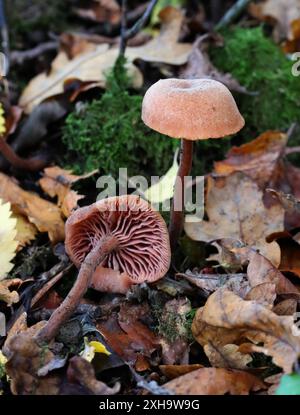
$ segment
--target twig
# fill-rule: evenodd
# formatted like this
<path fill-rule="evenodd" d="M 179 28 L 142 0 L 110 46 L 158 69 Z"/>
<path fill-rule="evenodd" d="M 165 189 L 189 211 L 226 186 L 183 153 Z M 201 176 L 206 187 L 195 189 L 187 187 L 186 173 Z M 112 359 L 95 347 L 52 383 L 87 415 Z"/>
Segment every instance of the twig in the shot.
<path fill-rule="evenodd" d="M 124 56 L 128 40 L 138 34 L 138 33 L 146 24 L 158 0 L 151 0 L 148 5 L 145 11 L 139 20 L 134 24 L 132 28 L 127 29 L 127 0 L 122 0 L 122 13 L 121 30 L 121 34 L 120 49 L 119 56 Z"/>
<path fill-rule="evenodd" d="M 6 70 L 8 73 L 9 67 L 9 38 L 6 20 L 4 7 L 3 0 L 0 0 L 0 22 L 1 40 L 1 44 L 2 50 L 6 57 Z"/>
<path fill-rule="evenodd" d="M 293 154 L 295 153 L 299 153 L 300 151 L 300 146 L 296 146 L 294 147 L 287 147 L 285 150 L 285 155 Z"/>
<path fill-rule="evenodd" d="M 26 60 L 31 60 L 36 58 L 42 54 L 49 51 L 58 49 L 58 42 L 56 41 L 50 41 L 48 42 L 42 43 L 39 45 L 31 49 L 23 51 L 12 51 L 10 56 L 10 60 L 12 64 L 21 64 Z"/>
<path fill-rule="evenodd" d="M 53 277 L 47 281 L 37 293 L 36 293 L 31 302 L 31 307 L 32 307 L 49 291 L 65 274 L 72 268 L 73 264 L 69 264 L 69 265 L 59 272 Z"/>
<path fill-rule="evenodd" d="M 219 31 L 219 30 L 223 29 L 229 25 L 240 15 L 250 2 L 252 0 L 238 0 L 225 14 L 223 17 L 215 27 L 215 30 Z"/>
<path fill-rule="evenodd" d="M 127 0 L 122 0 L 122 12 L 121 23 L 120 44 L 119 57 L 124 56 L 127 44 L 126 34 L 127 28 Z"/>

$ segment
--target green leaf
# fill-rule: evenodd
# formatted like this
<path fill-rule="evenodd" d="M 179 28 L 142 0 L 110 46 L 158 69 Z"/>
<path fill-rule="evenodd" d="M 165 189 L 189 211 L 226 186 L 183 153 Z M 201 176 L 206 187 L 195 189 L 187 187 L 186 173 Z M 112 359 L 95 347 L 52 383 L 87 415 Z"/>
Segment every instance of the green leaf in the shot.
<path fill-rule="evenodd" d="M 282 376 L 279 386 L 275 393 L 277 395 L 300 395 L 300 375 L 295 373 L 291 374 Z"/>

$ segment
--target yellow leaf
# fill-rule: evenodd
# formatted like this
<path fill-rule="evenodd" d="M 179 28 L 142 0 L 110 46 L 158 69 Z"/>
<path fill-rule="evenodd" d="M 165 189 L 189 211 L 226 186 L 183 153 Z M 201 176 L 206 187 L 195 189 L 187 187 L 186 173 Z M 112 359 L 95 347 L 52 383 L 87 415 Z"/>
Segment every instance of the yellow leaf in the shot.
<path fill-rule="evenodd" d="M 0 198 L 0 280 L 4 279 L 13 267 L 11 261 L 15 256 L 16 251 L 18 244 L 15 238 L 17 233 L 16 228 L 16 219 L 11 218 L 12 213 L 10 203 L 3 204 L 3 202 Z"/>
<path fill-rule="evenodd" d="M 161 179 L 160 181 L 156 183 L 145 191 L 143 195 L 150 202 L 154 204 L 163 202 L 172 198 L 173 198 L 174 188 L 176 178 L 179 166 L 177 161 L 178 149 L 175 154 L 173 163 L 171 167 L 167 172 Z"/>
<path fill-rule="evenodd" d="M 111 354 L 101 342 L 95 341 L 88 342 L 87 338 L 85 336 L 84 340 L 85 344 L 85 348 L 84 349 L 80 354 L 80 356 L 89 362 L 93 360 L 96 353 L 100 353 L 104 354 L 108 356 Z"/>

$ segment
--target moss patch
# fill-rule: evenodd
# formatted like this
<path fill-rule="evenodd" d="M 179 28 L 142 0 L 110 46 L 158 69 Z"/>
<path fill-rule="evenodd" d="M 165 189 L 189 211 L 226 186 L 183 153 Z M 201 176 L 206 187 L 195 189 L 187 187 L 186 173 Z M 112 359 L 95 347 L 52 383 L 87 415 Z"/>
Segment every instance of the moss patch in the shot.
<path fill-rule="evenodd" d="M 225 43 L 224 47 L 211 50 L 211 57 L 215 65 L 224 72 L 229 72 L 243 85 L 250 91 L 258 92 L 256 96 L 242 95 L 238 97 L 240 111 L 246 119 L 246 126 L 242 134 L 248 138 L 253 138 L 253 134 L 257 134 L 270 129 L 287 129 L 292 123 L 300 119 L 300 85 L 299 78 L 292 76 L 291 69 L 293 64 L 271 40 L 264 35 L 262 27 L 250 29 L 236 28 L 228 30 L 223 33 Z"/>
<path fill-rule="evenodd" d="M 172 162 L 174 152 L 179 144 L 178 140 L 174 140 L 153 131 L 144 125 L 141 119 L 141 113 L 142 97 L 138 95 L 131 95 L 128 89 L 129 83 L 123 63 L 119 62 L 108 77 L 108 88 L 101 98 L 87 104 L 79 110 L 75 111 L 68 116 L 63 131 L 63 141 L 69 152 L 68 158 L 77 161 L 70 166 L 77 172 L 90 171 L 98 168 L 106 174 L 118 175 L 118 168 L 127 167 L 129 175 L 142 174 L 148 176 L 152 174 L 160 175 L 166 172 Z"/>

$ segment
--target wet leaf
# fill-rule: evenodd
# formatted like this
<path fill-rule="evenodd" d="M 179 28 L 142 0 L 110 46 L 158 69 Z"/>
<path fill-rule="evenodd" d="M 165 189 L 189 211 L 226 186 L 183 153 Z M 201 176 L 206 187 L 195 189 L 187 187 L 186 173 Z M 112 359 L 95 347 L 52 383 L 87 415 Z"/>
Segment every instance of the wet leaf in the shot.
<path fill-rule="evenodd" d="M 265 388 L 264 383 L 250 373 L 236 370 L 232 370 L 220 368 L 202 368 L 170 381 L 162 386 L 179 395 L 224 395 L 228 393 L 232 395 L 247 395 L 252 391 L 257 391 Z"/>

